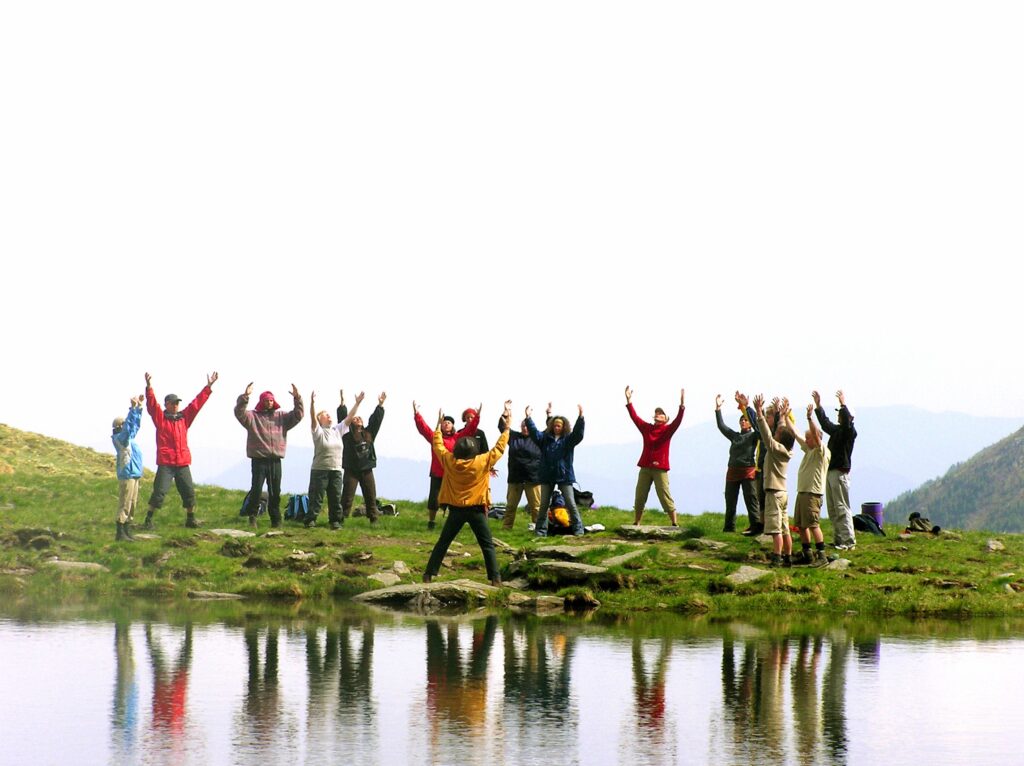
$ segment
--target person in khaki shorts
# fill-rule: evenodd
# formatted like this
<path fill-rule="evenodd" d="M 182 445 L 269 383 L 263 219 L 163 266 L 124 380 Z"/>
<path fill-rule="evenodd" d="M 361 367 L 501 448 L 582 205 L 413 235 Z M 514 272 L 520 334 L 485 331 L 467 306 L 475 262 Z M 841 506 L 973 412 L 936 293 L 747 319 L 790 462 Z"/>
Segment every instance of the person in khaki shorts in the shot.
<path fill-rule="evenodd" d="M 820 527 L 820 516 L 830 452 L 823 441 L 821 432 L 812 417 L 815 407 L 810 403 L 807 407 L 808 429 L 803 437 L 789 420 L 785 421 L 786 427 L 800 445 L 804 453 L 798 470 L 797 495 L 794 520 L 800 531 L 802 551 L 796 562 L 816 566 L 828 564 L 823 537 Z M 811 549 L 812 540 L 815 547 L 813 553 Z"/>
<path fill-rule="evenodd" d="M 670 444 L 672 437 L 681 424 L 685 409 L 685 389 L 680 389 L 680 402 L 676 418 L 670 422 L 665 411 L 659 407 L 655 409 L 653 423 L 646 422 L 638 416 L 631 402 L 633 390 L 626 385 L 625 392 L 627 412 L 642 436 L 643 448 L 641 456 L 637 464 L 640 469 L 635 493 L 634 516 L 634 525 L 640 525 L 652 483 L 664 511 L 673 527 L 678 525 L 675 504 L 669 489 L 669 462 Z"/>
<path fill-rule="evenodd" d="M 143 458 L 141 450 L 135 440 L 141 424 L 141 417 L 144 395 L 132 397 L 127 417 L 116 417 L 112 424 L 112 442 L 116 452 L 116 472 L 119 482 L 119 498 L 115 540 L 131 542 L 135 539 L 130 530 L 138 500 L 139 484 L 143 474 Z"/>
<path fill-rule="evenodd" d="M 773 537 L 773 549 L 770 566 L 791 566 L 792 540 L 788 525 L 787 510 L 788 499 L 786 477 L 795 437 L 786 424 L 791 418 L 788 400 L 775 398 L 772 403 L 776 416 L 775 434 L 771 430 L 763 412 L 764 397 L 758 394 L 753 400 L 765 453 L 763 480 L 765 492 L 765 505 L 763 511 L 764 533 Z"/>

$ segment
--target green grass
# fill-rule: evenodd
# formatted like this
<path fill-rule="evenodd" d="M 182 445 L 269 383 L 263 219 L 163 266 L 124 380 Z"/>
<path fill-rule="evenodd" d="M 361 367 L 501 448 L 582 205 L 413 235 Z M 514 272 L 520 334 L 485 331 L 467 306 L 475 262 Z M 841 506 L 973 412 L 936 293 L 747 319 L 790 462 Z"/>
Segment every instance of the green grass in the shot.
<path fill-rule="evenodd" d="M 265 537 L 269 521 L 261 517 L 260 536 L 239 541 L 210 534 L 211 527 L 247 528 L 237 513 L 244 493 L 213 487 L 197 487 L 200 530 L 184 529 L 184 512 L 173 491 L 156 518 L 158 540 L 114 543 L 117 488 L 111 456 L 0 425 L 0 593 L 11 599 L 113 600 L 138 596 L 174 601 L 195 590 L 235 593 L 271 602 L 325 603 L 381 586 L 367 577 L 403 561 L 411 572 L 402 582 L 418 581 L 438 533 L 426 529 L 427 512 L 424 503 L 398 502 L 399 516 L 382 518 L 374 528 L 363 518 L 352 518 L 336 533 L 323 526 L 310 530 L 286 521 L 281 536 Z M 742 565 L 765 567 L 768 551 L 759 541 L 721 532 L 722 516 L 710 513 L 681 519 L 686 539 L 643 544 L 643 554 L 583 583 L 563 584 L 528 558 L 509 566 L 538 544 L 520 511 L 514 531 L 491 522 L 495 537 L 512 547 L 498 552 L 506 579 L 524 576 L 533 592 L 563 595 L 573 608 L 589 608 L 599 601 L 604 614 L 666 611 L 713 618 L 740 616 L 843 614 L 914 617 L 1024 616 L 1024 536 L 999 534 L 1006 550 L 988 553 L 984 545 L 994 534 L 967 531 L 935 538 L 925 534 L 899 540 L 899 527 L 888 525 L 885 539 L 861 534 L 849 570 L 780 569 L 753 583 L 735 586 L 726 577 Z M 600 522 L 608 531 L 585 537 L 583 543 L 604 545 L 579 559 L 592 565 L 639 547 L 615 536 L 618 526 L 631 523 L 631 514 L 608 508 L 584 513 L 585 524 Z M 482 557 L 468 528 L 459 536 L 438 579 L 486 579 Z M 110 572 L 62 571 L 46 564 L 53 558 L 103 564 Z M 722 551 L 703 550 L 696 537 L 729 543 Z M 146 475 L 140 504 L 143 509 L 151 491 L 152 475 Z M 651 511 L 645 521 L 663 524 L 664 515 Z M 313 559 L 297 560 L 294 551 L 316 554 Z M 548 543 L 572 542 L 555 537 Z"/>

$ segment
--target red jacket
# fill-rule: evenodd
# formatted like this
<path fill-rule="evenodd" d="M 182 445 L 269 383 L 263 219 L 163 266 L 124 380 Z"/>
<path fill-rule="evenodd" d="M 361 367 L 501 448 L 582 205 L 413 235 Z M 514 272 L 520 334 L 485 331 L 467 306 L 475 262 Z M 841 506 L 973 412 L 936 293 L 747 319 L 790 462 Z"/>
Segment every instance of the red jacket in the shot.
<path fill-rule="evenodd" d="M 630 402 L 626 407 L 630 416 L 643 437 L 643 451 L 637 465 L 643 468 L 651 468 L 663 470 L 669 470 L 670 440 L 681 423 L 685 409 L 681 404 L 677 416 L 674 420 L 665 424 L 652 424 L 640 419 Z"/>
<path fill-rule="evenodd" d="M 147 386 L 146 393 L 147 409 L 153 421 L 156 430 L 157 452 L 157 465 L 177 466 L 190 466 L 191 456 L 187 440 L 187 431 L 199 411 L 212 393 L 211 387 L 205 386 L 192 402 L 173 419 L 166 417 L 165 411 L 160 408 L 152 388 Z"/>
<path fill-rule="evenodd" d="M 479 416 L 471 417 L 464 428 L 446 437 L 442 435 L 444 446 L 449 452 L 453 451 L 455 443 L 464 436 L 473 436 L 478 429 Z M 420 414 L 415 413 L 415 423 L 418 430 L 429 443 L 433 444 L 434 429 L 429 426 Z M 445 470 L 431 448 L 431 460 L 430 477 L 442 478 Z"/>

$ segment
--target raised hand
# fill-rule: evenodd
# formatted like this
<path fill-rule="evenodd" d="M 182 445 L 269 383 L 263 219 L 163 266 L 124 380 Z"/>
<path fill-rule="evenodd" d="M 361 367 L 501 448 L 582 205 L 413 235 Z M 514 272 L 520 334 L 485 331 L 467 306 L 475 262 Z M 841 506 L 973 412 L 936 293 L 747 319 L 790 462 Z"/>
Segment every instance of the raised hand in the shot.
<path fill-rule="evenodd" d="M 244 393 L 245 396 L 248 397 L 252 394 L 254 383 L 250 382 L 247 386 Z"/>
<path fill-rule="evenodd" d="M 356 400 L 355 398 L 356 405 L 358 405 L 363 401 L 365 394 L 361 391 L 356 396 Z"/>
<path fill-rule="evenodd" d="M 437 428 L 440 428 L 444 420 L 444 412 L 443 408 L 439 408 L 438 413 Z"/>
<path fill-rule="evenodd" d="M 681 388 L 680 391 L 680 407 L 685 406 L 685 389 Z"/>
<path fill-rule="evenodd" d="M 578 416 L 582 418 L 583 416 L 583 408 L 581 404 L 578 404 Z"/>
<path fill-rule="evenodd" d="M 381 392 L 378 398 L 378 402 L 379 406 L 383 406 L 384 403 L 386 399 L 386 392 Z"/>
<path fill-rule="evenodd" d="M 209 375 L 207 377 L 207 385 L 212 388 L 212 385 L 218 380 L 219 376 L 218 372 L 214 371 Z"/>
<path fill-rule="evenodd" d="M 630 404 L 633 391 L 628 384 L 625 388 L 625 394 L 626 402 Z"/>
<path fill-rule="evenodd" d="M 735 393 L 734 397 L 737 403 L 738 407 L 741 411 L 746 409 L 749 404 L 749 400 L 747 396 L 743 393 L 737 390 Z"/>
<path fill-rule="evenodd" d="M 524 417 L 526 418 L 530 418 L 531 416 L 532 411 L 532 407 L 528 404 L 525 408 L 524 413 Z"/>
<path fill-rule="evenodd" d="M 808 404 L 806 408 L 806 415 L 809 421 L 811 419 L 814 409 L 814 405 L 812 404 Z"/>
<path fill-rule="evenodd" d="M 412 402 L 412 406 L 414 414 L 415 415 L 419 414 L 419 408 L 416 401 L 414 399 Z"/>
<path fill-rule="evenodd" d="M 151 383 L 152 377 L 150 373 L 146 372 L 145 375 L 145 379 L 147 388 L 151 388 Z"/>
<path fill-rule="evenodd" d="M 845 406 L 845 398 L 844 394 L 842 390 L 838 390 L 836 393 L 836 396 L 841 406 Z"/>
<path fill-rule="evenodd" d="M 815 405 L 815 407 L 820 407 L 820 395 L 818 391 L 814 390 L 811 394 Z"/>
<path fill-rule="evenodd" d="M 343 389 L 339 389 L 340 403 L 342 405 L 344 405 L 344 394 Z"/>
<path fill-rule="evenodd" d="M 724 401 L 722 396 L 720 395 L 716 395 L 715 408 L 716 411 L 720 411 L 722 405 Z"/>
<path fill-rule="evenodd" d="M 757 414 L 761 416 L 763 412 L 764 396 L 761 394 L 756 394 L 753 399 L 753 405 Z"/>
<path fill-rule="evenodd" d="M 302 398 L 295 384 L 293 383 L 291 386 L 291 394 L 294 400 L 298 400 Z"/>

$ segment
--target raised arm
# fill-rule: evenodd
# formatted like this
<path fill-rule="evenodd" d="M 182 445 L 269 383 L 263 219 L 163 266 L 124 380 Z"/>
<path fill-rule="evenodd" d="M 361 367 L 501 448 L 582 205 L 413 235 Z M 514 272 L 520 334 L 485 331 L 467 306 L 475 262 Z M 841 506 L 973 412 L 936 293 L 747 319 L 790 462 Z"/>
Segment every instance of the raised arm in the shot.
<path fill-rule="evenodd" d="M 352 420 L 356 417 L 357 413 L 365 394 L 361 391 L 356 396 L 354 405 L 351 411 L 346 414 L 348 415 L 341 415 L 341 410 L 344 405 L 339 406 L 339 416 L 340 414 L 339 422 L 343 422 L 346 426 L 350 425 Z"/>
<path fill-rule="evenodd" d="M 293 400 L 293 409 L 286 418 L 285 423 L 285 429 L 288 430 L 300 423 L 304 416 L 304 404 L 301 396 L 294 382 L 291 386 L 291 393 Z"/>

